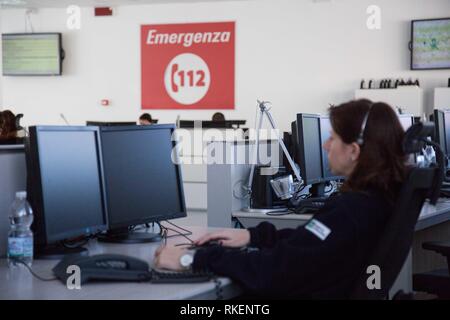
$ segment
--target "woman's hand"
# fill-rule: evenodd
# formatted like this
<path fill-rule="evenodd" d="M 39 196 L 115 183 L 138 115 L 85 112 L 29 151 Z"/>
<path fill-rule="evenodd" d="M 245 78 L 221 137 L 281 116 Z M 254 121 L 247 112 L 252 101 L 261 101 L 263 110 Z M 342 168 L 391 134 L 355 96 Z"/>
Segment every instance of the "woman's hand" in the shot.
<path fill-rule="evenodd" d="M 162 245 L 157 249 L 155 253 L 154 264 L 155 267 L 161 269 L 165 269 L 177 271 L 182 271 L 183 269 L 180 263 L 180 259 L 183 254 L 187 252 L 187 249 L 179 247 L 176 247 L 172 245 Z"/>
<path fill-rule="evenodd" d="M 214 240 L 218 240 L 221 245 L 228 247 L 232 247 L 237 248 L 247 246 L 250 242 L 250 232 L 246 229 L 224 229 L 224 230 L 212 232 L 205 235 L 194 241 L 194 244 L 200 246 L 209 241 Z"/>

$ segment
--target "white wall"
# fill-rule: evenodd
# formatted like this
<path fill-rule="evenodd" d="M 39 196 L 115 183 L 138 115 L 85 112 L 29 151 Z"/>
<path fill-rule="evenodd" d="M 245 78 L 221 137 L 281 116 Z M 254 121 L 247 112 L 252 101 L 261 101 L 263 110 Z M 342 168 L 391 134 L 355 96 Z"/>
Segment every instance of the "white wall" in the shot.
<path fill-rule="evenodd" d="M 255 1 L 154 5 L 117 7 L 113 17 L 94 18 L 92 8 L 83 8 L 81 31 L 66 30 L 67 15 L 64 9 L 40 9 L 32 18 L 35 31 L 62 32 L 66 57 L 63 77 L 1 77 L 1 84 L 4 106 L 25 114 L 23 124 L 63 124 L 58 114 L 63 112 L 72 124 L 82 124 L 86 120 L 135 120 L 142 111 L 140 107 L 140 24 L 188 22 L 236 21 L 236 107 L 234 111 L 224 111 L 226 117 L 232 119 L 247 119 L 253 127 L 256 99 L 270 100 L 273 104 L 273 115 L 281 129 L 288 129 L 297 112 L 324 112 L 329 103 L 338 103 L 351 99 L 362 78 L 403 77 L 419 78 L 427 93 L 428 105 L 432 105 L 432 87 L 446 86 L 449 71 L 409 71 L 409 57 L 410 19 L 449 16 L 450 0 L 336 0 L 316 3 L 311 0 L 261 0 Z M 1 32 L 24 32 L 24 10 L 0 10 Z M 150 110 L 153 116 L 164 122 L 174 122 L 179 113 L 183 119 L 209 119 L 214 111 L 172 111 Z M 381 7 L 382 29 L 377 31 L 368 30 L 366 8 L 375 3 Z M 112 105 L 106 108 L 99 105 L 102 98 L 111 99 Z"/>

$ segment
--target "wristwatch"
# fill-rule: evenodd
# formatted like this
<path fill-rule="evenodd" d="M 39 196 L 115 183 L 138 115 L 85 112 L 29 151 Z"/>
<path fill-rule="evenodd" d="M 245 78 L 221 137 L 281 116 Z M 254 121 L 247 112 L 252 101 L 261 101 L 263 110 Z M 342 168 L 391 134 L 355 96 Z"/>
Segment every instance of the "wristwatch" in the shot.
<path fill-rule="evenodd" d="M 183 254 L 180 258 L 180 263 L 184 270 L 185 269 L 190 269 L 192 265 L 194 258 L 194 252 L 192 251 L 187 251 L 187 252 Z"/>

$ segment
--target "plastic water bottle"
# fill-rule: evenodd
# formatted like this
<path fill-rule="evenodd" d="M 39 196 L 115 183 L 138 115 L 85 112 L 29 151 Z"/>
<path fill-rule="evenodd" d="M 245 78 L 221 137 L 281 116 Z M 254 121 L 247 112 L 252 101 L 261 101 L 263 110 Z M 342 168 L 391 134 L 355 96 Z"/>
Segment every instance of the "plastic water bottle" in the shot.
<path fill-rule="evenodd" d="M 31 267 L 33 259 L 33 234 L 30 228 L 33 221 L 33 214 L 32 209 L 26 199 L 27 193 L 23 191 L 16 193 L 14 202 L 11 207 L 10 218 L 10 230 L 8 236 L 8 243 L 7 258 L 10 267 L 22 264 L 16 261 L 19 260 Z"/>

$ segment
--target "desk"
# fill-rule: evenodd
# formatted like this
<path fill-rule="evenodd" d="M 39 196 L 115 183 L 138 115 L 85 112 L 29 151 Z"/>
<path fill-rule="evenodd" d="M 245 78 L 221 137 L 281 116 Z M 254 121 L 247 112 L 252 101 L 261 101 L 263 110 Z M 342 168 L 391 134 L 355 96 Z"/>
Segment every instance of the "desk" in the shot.
<path fill-rule="evenodd" d="M 272 215 L 254 212 L 248 212 L 240 210 L 232 212 L 232 217 L 238 220 L 245 228 L 253 227 L 261 222 L 266 221 L 275 225 L 277 229 L 288 228 L 296 228 L 306 223 L 314 215 L 310 214 L 302 214 Z M 423 206 L 417 223 L 415 229 L 416 231 L 420 231 L 436 225 L 450 221 L 450 198 L 440 198 L 435 206 L 432 205 L 427 202 Z"/>
<path fill-rule="evenodd" d="M 213 281 L 195 284 L 153 284 L 144 282 L 140 283 L 87 283 L 81 286 L 81 290 L 69 290 L 61 281 L 44 282 L 33 277 L 28 270 L 23 267 L 13 269 L 9 269 L 5 259 L 0 259 L 0 299 L 112 299 L 116 300 L 133 299 L 157 299 L 166 300 L 189 299 L 216 299 L 215 283 Z M 160 243 L 148 244 L 108 244 L 91 241 L 88 246 L 90 254 L 110 253 L 123 254 L 149 261 L 152 261 L 154 253 Z M 37 274 L 43 277 L 49 278 L 53 277 L 51 269 L 58 262 L 55 260 L 34 260 L 32 268 Z M 240 295 L 241 289 L 227 278 L 219 278 L 222 284 L 222 297 L 226 299 Z M 188 227 L 193 233 L 194 239 L 209 229 L 199 227 Z M 182 236 L 167 239 L 173 243 L 186 242 Z"/>

